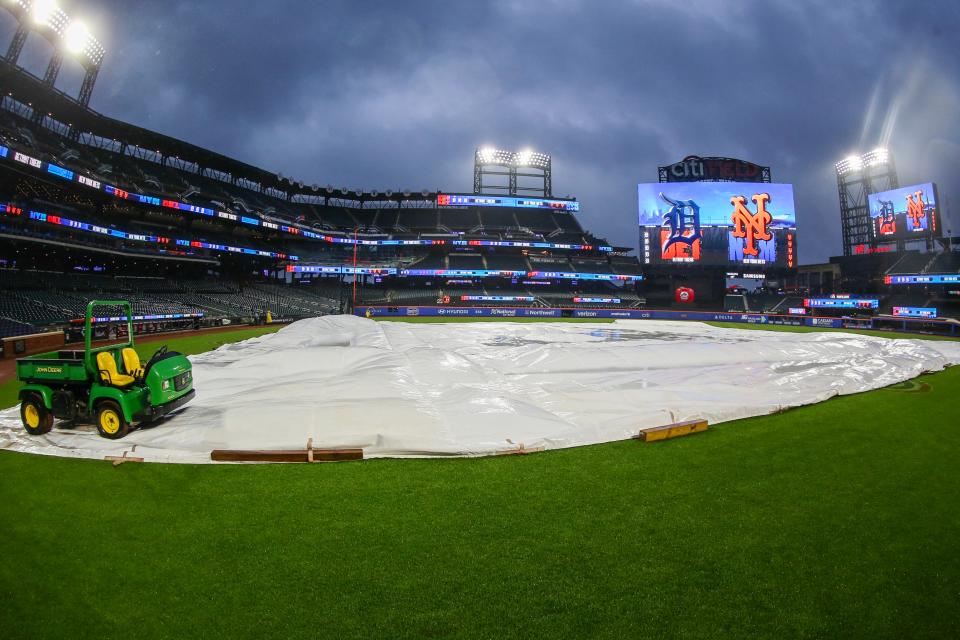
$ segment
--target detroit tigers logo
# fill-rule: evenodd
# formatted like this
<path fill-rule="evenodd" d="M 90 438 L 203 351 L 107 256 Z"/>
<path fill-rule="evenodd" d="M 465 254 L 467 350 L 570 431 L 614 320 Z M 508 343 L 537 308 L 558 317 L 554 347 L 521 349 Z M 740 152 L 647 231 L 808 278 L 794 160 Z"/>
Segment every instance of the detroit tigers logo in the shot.
<path fill-rule="evenodd" d="M 892 235 L 896 233 L 896 221 L 894 207 L 892 201 L 886 201 L 880 200 L 880 211 L 878 216 L 879 222 L 879 233 L 883 235 Z"/>
<path fill-rule="evenodd" d="M 921 220 L 926 217 L 924 209 L 925 205 L 923 201 L 923 195 L 922 191 L 917 191 L 913 194 L 907 194 L 906 199 L 907 211 L 906 215 L 911 219 L 914 229 L 921 229 Z M 914 199 L 916 196 L 916 202 Z"/>
<path fill-rule="evenodd" d="M 744 256 L 758 257 L 759 250 L 756 244 L 757 240 L 767 241 L 772 239 L 772 233 L 766 228 L 772 221 L 772 217 L 766 209 L 766 204 L 770 197 L 769 193 L 753 194 L 751 199 L 756 204 L 757 210 L 753 215 L 746 206 L 746 196 L 733 196 L 730 203 L 734 205 L 734 210 L 731 218 L 734 228 L 732 236 L 744 239 L 744 245 L 743 252 Z"/>
<path fill-rule="evenodd" d="M 661 254 L 665 255 L 670 247 L 676 244 L 681 244 L 692 247 L 696 241 L 701 239 L 700 219 L 699 215 L 700 209 L 696 202 L 692 200 L 674 200 L 660 192 L 659 197 L 667 203 L 671 205 L 671 209 L 663 215 L 663 224 L 669 227 L 669 232 L 662 246 Z"/>

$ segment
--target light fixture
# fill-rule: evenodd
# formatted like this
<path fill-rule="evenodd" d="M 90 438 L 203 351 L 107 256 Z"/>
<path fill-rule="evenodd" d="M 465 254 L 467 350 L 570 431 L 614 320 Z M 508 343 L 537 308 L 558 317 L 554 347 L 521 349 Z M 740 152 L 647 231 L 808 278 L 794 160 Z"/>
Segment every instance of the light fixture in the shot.
<path fill-rule="evenodd" d="M 90 32 L 84 23 L 78 20 L 73 20 L 67 28 L 63 37 L 65 46 L 68 52 L 75 54 L 86 53 L 90 42 L 92 38 Z"/>
<path fill-rule="evenodd" d="M 35 23 L 39 25 L 47 25 L 49 20 L 51 19 L 58 8 L 56 4 L 53 0 L 36 0 L 32 6 L 32 16 Z"/>

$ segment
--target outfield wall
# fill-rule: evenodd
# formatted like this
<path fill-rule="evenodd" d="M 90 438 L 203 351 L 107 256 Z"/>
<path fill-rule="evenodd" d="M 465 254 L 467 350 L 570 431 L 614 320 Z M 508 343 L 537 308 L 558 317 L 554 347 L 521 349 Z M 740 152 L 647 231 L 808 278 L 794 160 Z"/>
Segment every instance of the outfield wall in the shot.
<path fill-rule="evenodd" d="M 768 314 L 699 311 L 616 309 L 549 308 L 533 307 L 447 307 L 425 306 L 358 306 L 355 310 L 355 315 L 377 317 L 449 317 L 557 318 L 582 318 L 676 320 L 711 322 L 726 322 L 831 328 L 882 329 L 960 336 L 960 323 L 940 320 L 893 318 L 866 318 L 858 319 L 815 316 L 800 316 Z"/>

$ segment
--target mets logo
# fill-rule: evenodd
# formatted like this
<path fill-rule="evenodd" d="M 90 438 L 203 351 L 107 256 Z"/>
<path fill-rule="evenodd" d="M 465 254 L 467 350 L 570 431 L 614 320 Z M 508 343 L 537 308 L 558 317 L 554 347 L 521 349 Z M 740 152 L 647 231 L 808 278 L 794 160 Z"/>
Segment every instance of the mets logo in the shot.
<path fill-rule="evenodd" d="M 914 229 L 921 229 L 921 221 L 925 216 L 923 197 L 922 191 L 916 191 L 915 193 L 906 195 L 907 215 L 912 221 Z M 915 195 L 916 201 L 913 200 Z"/>
<path fill-rule="evenodd" d="M 662 246 L 662 252 L 664 255 L 673 244 L 683 244 L 691 247 L 697 240 L 701 239 L 700 219 L 699 215 L 700 209 L 696 202 L 692 200 L 674 200 L 660 192 L 659 197 L 671 206 L 670 210 L 663 215 L 663 224 L 669 227 L 670 232 Z"/>
<path fill-rule="evenodd" d="M 769 193 L 762 193 L 752 195 L 752 201 L 756 204 L 757 210 L 753 215 L 746 206 L 746 198 L 742 196 L 735 196 L 731 198 L 731 204 L 735 205 L 731 219 L 734 226 L 733 237 L 744 239 L 743 255 L 756 257 L 760 254 L 756 244 L 757 240 L 769 241 L 773 237 L 767 227 L 772 221 L 772 216 L 766 209 L 766 204 L 770 197 Z"/>

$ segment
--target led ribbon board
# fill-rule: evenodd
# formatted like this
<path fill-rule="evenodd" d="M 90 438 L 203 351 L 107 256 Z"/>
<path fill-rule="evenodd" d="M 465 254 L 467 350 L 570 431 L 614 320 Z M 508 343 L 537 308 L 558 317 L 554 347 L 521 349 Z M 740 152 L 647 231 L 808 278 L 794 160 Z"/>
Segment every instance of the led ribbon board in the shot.
<path fill-rule="evenodd" d="M 399 272 L 400 276 L 440 276 L 463 277 L 489 277 L 493 276 L 510 277 L 514 277 L 526 275 L 524 271 L 473 270 L 456 269 L 406 269 Z"/>
<path fill-rule="evenodd" d="M 638 281 L 643 280 L 643 276 L 637 275 L 603 274 L 588 273 L 531 271 L 526 274 L 527 277 L 534 278 L 559 279 L 585 280 L 608 281 Z"/>
<path fill-rule="evenodd" d="M 557 211 L 576 212 L 580 210 L 579 202 L 571 200 L 566 200 L 490 195 L 456 194 L 438 194 L 437 199 L 437 208 L 456 207 L 501 207 L 527 209 L 543 209 Z"/>
<path fill-rule="evenodd" d="M 502 302 L 512 302 L 516 301 L 521 302 L 532 302 L 536 299 L 531 296 L 505 296 L 483 295 L 463 295 L 458 298 L 462 301 L 479 301 Z"/>
<path fill-rule="evenodd" d="M 574 250 L 582 250 L 586 251 L 593 250 L 604 252 L 613 252 L 612 246 L 598 245 L 599 246 L 590 245 L 557 243 L 514 241 L 472 240 L 455 240 L 450 243 L 455 246 L 479 246 L 500 247 L 523 248 L 563 249 Z"/>
<path fill-rule="evenodd" d="M 204 317 L 204 313 L 199 312 L 195 313 L 158 314 L 146 315 L 136 315 L 131 320 L 136 321 L 171 320 L 182 319 L 194 319 Z M 92 317 L 91 320 L 94 323 L 127 321 L 127 316 L 105 316 L 103 317 Z M 84 320 L 75 320 L 74 323 L 82 323 Z"/>
<path fill-rule="evenodd" d="M 396 268 L 366 267 L 338 266 L 287 265 L 286 271 L 292 273 L 312 273 L 326 275 L 337 275 L 341 274 L 350 275 L 396 275 L 398 271 Z"/>
<path fill-rule="evenodd" d="M 359 239 L 315 234 L 311 232 L 304 232 L 305 237 L 314 237 L 330 243 L 337 244 L 368 246 L 426 246 L 443 245 L 447 244 L 447 240 L 418 239 L 396 240 L 379 240 Z"/>
<path fill-rule="evenodd" d="M 27 211 L 26 218 L 35 221 L 65 227 L 83 232 L 159 245 L 166 247 L 200 248 L 220 252 L 236 253 L 296 261 L 300 260 L 298 256 L 234 246 L 217 244 L 198 240 L 177 239 L 168 237 L 133 233 L 74 220 L 65 217 L 37 211 Z M 20 217 L 24 215 L 24 210 L 9 204 L 1 204 L 0 210 L 3 214 Z"/>
<path fill-rule="evenodd" d="M 931 274 L 927 275 L 913 274 L 907 274 L 903 275 L 884 276 L 884 283 L 890 285 L 929 284 L 960 284 L 960 274 Z"/>
<path fill-rule="evenodd" d="M 454 277 L 503 277 L 516 278 L 523 277 L 550 280 L 564 279 L 621 282 L 639 281 L 643 279 L 643 275 L 597 274 L 593 273 L 524 271 L 436 269 L 408 269 L 359 267 L 355 269 L 349 266 L 287 265 L 286 271 L 290 273 L 311 273 L 332 275 L 343 274 L 376 275 L 392 275 L 418 277 L 431 276 Z M 545 284 L 543 283 L 531 282 L 531 284 Z"/>
<path fill-rule="evenodd" d="M 572 302 L 579 303 L 588 303 L 611 304 L 621 304 L 621 298 L 601 297 L 574 297 Z"/>

